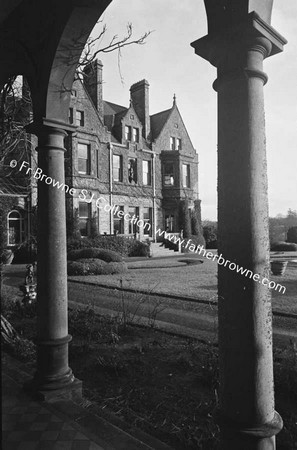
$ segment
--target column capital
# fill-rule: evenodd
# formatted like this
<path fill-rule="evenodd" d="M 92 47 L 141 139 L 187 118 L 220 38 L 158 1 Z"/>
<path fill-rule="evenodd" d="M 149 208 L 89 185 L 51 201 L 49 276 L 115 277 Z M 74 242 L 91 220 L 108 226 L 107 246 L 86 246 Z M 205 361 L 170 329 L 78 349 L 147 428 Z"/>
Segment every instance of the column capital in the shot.
<path fill-rule="evenodd" d="M 32 122 L 28 125 L 26 127 L 27 132 L 30 133 L 34 134 L 38 136 L 39 135 L 45 131 L 51 129 L 56 130 L 57 133 L 61 132 L 60 133 L 65 135 L 65 136 L 69 133 L 75 133 L 78 127 L 78 126 L 52 119 L 48 118 L 41 118 L 41 120 L 37 120 Z"/>
<path fill-rule="evenodd" d="M 245 20 L 226 29 L 216 32 L 212 32 L 192 43 L 191 46 L 195 49 L 195 53 L 208 61 L 213 65 L 219 69 L 226 65 L 240 65 L 247 51 L 252 50 L 256 50 L 262 52 L 264 58 L 282 52 L 284 46 L 287 42 L 285 38 L 277 32 L 274 28 L 259 17 L 254 11 L 247 15 Z"/>

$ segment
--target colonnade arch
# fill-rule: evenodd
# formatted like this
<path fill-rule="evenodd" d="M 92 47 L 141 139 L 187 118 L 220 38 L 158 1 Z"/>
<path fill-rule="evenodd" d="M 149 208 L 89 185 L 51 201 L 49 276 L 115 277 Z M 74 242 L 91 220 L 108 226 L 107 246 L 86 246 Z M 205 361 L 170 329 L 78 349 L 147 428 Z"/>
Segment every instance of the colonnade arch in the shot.
<path fill-rule="evenodd" d="M 213 87 L 218 91 L 219 109 L 219 245 L 225 256 L 260 275 L 267 275 L 269 260 L 267 218 L 268 220 L 263 85 L 268 80 L 262 68 L 263 59 L 282 50 L 285 41 L 270 25 L 272 0 L 235 2 L 230 0 L 223 3 L 205 0 L 209 29 L 208 35 L 193 43 L 196 53 L 218 68 L 218 79 Z M 98 19 L 111 0 L 50 0 L 46 2 L 23 0 L 15 1 L 8 7 L 0 7 L 1 32 L 0 73 L 0 86 L 8 75 L 18 72 L 27 76 L 32 91 L 34 122 L 30 128 L 38 137 L 38 166 L 50 177 L 64 181 L 64 137 L 76 129 L 67 123 L 71 87 L 81 50 L 74 45 L 76 41 L 85 42 Z M 271 305 L 267 288 L 249 282 L 230 271 L 219 269 L 219 333 L 221 381 L 221 440 L 223 449 L 275 449 L 275 434 L 282 428 L 281 419 L 275 411 L 273 390 Z M 65 201 L 63 192 L 39 182 L 38 193 L 39 234 L 38 285 L 38 352 L 37 371 L 31 387 L 43 394 L 45 398 L 62 390 L 80 391 L 82 385 L 74 377 L 68 363 L 67 291 Z M 245 242 L 229 236 L 233 208 L 248 238 Z M 241 195 L 235 195 L 230 204 L 230 194 L 239 190 Z M 246 360 L 239 354 L 245 352 Z M 69 48 L 72 53 L 69 64 Z"/>

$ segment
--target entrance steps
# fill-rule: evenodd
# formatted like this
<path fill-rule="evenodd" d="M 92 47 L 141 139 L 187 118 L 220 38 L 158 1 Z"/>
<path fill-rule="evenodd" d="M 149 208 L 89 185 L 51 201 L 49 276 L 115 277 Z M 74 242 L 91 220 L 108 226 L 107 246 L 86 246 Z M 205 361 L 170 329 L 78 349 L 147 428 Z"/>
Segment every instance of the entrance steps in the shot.
<path fill-rule="evenodd" d="M 182 253 L 178 251 L 175 251 L 172 249 L 167 248 L 162 245 L 162 242 L 157 242 L 159 243 L 151 243 L 152 257 L 171 257 L 177 255 L 181 255 Z"/>

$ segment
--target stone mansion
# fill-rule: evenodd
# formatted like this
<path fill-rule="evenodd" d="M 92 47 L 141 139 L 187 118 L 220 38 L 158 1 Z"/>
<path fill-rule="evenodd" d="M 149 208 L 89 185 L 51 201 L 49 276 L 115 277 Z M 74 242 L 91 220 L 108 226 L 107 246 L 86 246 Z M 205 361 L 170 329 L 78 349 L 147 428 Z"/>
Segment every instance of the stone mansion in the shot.
<path fill-rule="evenodd" d="M 67 205 L 68 217 L 76 210 L 78 214 L 80 231 L 83 236 L 89 235 L 91 219 L 95 220 L 99 234 L 115 234 L 135 236 L 141 238 L 155 238 L 155 231 L 159 228 L 179 233 L 179 202 L 187 197 L 189 208 L 193 209 L 195 201 L 199 202 L 198 193 L 198 156 L 193 146 L 177 106 L 175 96 L 171 108 L 153 115 L 149 115 L 149 84 L 145 79 L 134 84 L 130 87 L 130 105 L 126 107 L 103 100 L 102 89 L 102 62 L 96 61 L 87 68 L 84 82 L 76 81 L 73 86 L 71 105 L 69 112 L 69 123 L 77 126 L 77 132 L 70 135 L 66 146 L 69 150 L 66 156 L 66 183 L 75 189 L 75 194 L 67 197 Z M 137 227 L 136 220 L 127 220 L 128 217 L 137 217 L 143 226 Z"/>
<path fill-rule="evenodd" d="M 130 87 L 130 105 L 126 107 L 103 100 L 102 89 L 102 63 L 97 60 L 86 68 L 84 81 L 74 81 L 69 112 L 69 123 L 77 129 L 65 139 L 65 184 L 69 186 L 66 198 L 67 222 L 72 222 L 75 216 L 82 236 L 89 236 L 94 223 L 99 234 L 116 234 L 136 237 L 140 239 L 156 239 L 156 229 L 180 232 L 180 202 L 187 198 L 189 209 L 200 208 L 198 193 L 198 156 L 192 144 L 176 103 L 175 95 L 171 108 L 153 115 L 149 115 L 149 83 L 145 80 L 139 81 Z M 3 178 L 0 188 L 0 202 L 2 206 L 3 221 L 7 228 L 2 234 L 7 246 L 16 246 L 25 241 L 30 232 L 30 210 L 36 203 L 36 180 L 18 180 L 18 190 L 13 185 L 13 179 Z"/>

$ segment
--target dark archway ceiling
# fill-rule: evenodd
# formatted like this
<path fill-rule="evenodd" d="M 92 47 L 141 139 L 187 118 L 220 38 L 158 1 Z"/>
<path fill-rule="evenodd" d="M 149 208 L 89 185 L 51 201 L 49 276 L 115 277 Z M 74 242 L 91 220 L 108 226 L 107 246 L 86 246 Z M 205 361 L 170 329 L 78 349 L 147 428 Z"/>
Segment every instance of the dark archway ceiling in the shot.
<path fill-rule="evenodd" d="M 0 3 L 0 17 L 3 21 L 0 25 L 0 83 L 10 75 L 19 74 L 25 75 L 29 82 L 33 96 L 34 112 L 38 117 L 54 118 L 58 120 L 67 120 L 69 99 L 69 93 L 72 83 L 76 64 L 79 59 L 83 44 L 87 39 L 97 21 L 111 0 L 50 0 L 44 1 L 36 0 L 6 1 Z M 71 64 L 69 58 L 71 52 Z M 78 41 L 82 44 L 77 46 Z"/>

